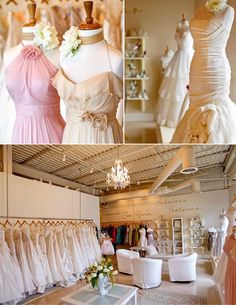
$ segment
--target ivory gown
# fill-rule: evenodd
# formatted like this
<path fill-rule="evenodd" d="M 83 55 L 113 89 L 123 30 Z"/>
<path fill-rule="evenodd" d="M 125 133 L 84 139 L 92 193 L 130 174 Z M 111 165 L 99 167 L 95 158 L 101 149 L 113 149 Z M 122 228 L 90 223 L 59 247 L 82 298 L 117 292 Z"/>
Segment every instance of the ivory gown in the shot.
<path fill-rule="evenodd" d="M 123 143 L 123 138 L 122 129 L 116 117 L 117 108 L 123 93 L 123 82 L 112 70 L 111 63 L 110 65 L 111 71 L 101 73 L 82 81 L 75 83 L 68 78 L 61 68 L 52 80 L 52 84 L 57 90 L 59 95 L 66 105 L 67 113 L 66 125 L 64 131 L 62 144 L 104 144 Z"/>
<path fill-rule="evenodd" d="M 187 87 L 189 84 L 189 76 L 190 66 L 194 51 L 193 50 L 193 39 L 190 32 L 188 28 L 182 30 L 179 24 L 179 31 L 177 31 L 175 36 L 178 47 L 178 49 L 169 63 L 164 72 L 164 76 L 159 92 L 159 98 L 156 111 L 157 121 L 158 125 L 163 125 L 171 128 L 175 128 L 183 116 L 189 105 L 188 100 L 186 97 L 188 93 Z"/>
<path fill-rule="evenodd" d="M 225 143 L 236 143 L 236 104 L 229 98 L 230 89 L 231 72 L 225 49 L 229 38 L 234 16 L 234 9 L 228 5 L 223 13 L 212 15 L 211 18 L 203 19 L 192 19 L 190 26 L 195 45 L 195 53 L 192 61 L 190 73 L 190 106 L 183 118 L 178 125 L 171 143 L 212 143 L 216 144 Z"/>

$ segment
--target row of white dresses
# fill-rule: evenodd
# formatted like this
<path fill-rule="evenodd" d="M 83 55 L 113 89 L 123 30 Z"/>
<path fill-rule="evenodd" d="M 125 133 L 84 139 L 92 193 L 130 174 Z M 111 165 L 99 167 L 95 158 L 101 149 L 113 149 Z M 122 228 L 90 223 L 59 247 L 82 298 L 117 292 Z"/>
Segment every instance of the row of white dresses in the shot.
<path fill-rule="evenodd" d="M 101 252 L 94 227 L 84 226 L 75 228 L 71 227 L 63 229 L 62 227 L 45 227 L 39 233 L 38 229 L 32 229 L 28 226 L 21 229 L 12 229 L 0 230 L 0 304 L 15 304 L 28 295 L 39 293 L 44 293 L 45 289 L 55 285 L 63 287 L 68 287 L 73 286 L 87 268 L 92 264 L 101 260 Z"/>

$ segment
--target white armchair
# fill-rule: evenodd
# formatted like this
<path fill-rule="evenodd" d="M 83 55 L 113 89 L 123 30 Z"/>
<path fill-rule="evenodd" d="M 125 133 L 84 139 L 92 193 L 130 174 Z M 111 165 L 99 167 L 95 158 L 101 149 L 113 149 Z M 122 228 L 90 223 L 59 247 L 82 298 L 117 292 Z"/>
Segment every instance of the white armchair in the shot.
<path fill-rule="evenodd" d="M 118 249 L 116 252 L 118 267 L 119 272 L 126 273 L 132 275 L 133 273 L 133 271 L 131 261 L 134 258 L 139 258 L 139 252 L 132 251 L 124 249 Z"/>
<path fill-rule="evenodd" d="M 161 284 L 162 266 L 162 260 L 155 259 L 141 258 L 135 258 L 130 262 L 132 263 L 133 271 L 133 284 L 143 289 L 146 289 L 156 287 L 160 285 Z"/>
<path fill-rule="evenodd" d="M 169 259 L 168 263 L 169 267 L 169 271 L 170 281 L 178 281 L 182 282 L 191 281 L 195 281 L 196 279 L 196 269 L 197 255 L 198 254 L 194 253 L 193 254 L 183 257 Z"/>

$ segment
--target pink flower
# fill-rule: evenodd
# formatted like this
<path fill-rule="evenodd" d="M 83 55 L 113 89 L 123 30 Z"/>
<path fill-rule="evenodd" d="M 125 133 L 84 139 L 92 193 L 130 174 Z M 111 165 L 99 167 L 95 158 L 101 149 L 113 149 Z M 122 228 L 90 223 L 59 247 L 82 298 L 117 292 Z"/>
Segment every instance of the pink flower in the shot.
<path fill-rule="evenodd" d="M 38 48 L 34 46 L 24 46 L 22 50 L 22 54 L 25 59 L 35 60 L 39 59 L 42 55 L 42 51 Z"/>

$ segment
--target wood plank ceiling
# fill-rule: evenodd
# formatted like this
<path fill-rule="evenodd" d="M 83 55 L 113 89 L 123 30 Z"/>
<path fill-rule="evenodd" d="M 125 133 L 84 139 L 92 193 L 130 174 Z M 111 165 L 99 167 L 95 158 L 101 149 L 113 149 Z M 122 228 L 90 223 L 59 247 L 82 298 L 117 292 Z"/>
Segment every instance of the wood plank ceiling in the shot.
<path fill-rule="evenodd" d="M 110 194 L 115 192 L 112 188 L 108 188 L 106 182 L 107 174 L 118 157 L 122 159 L 129 172 L 131 180 L 131 186 L 124 191 L 141 189 L 150 186 L 180 147 L 177 145 L 121 145 L 119 146 L 113 145 L 34 145 L 12 145 L 13 163 L 37 170 L 78 183 L 91 188 L 97 190 L 102 194 Z M 207 172 L 207 177 L 217 169 L 223 173 L 223 168 L 231 147 L 230 145 L 200 145 L 194 147 L 196 160 L 196 164 L 199 169 L 198 176 Z M 179 168 L 168 178 L 168 182 L 181 181 L 187 177 L 179 174 Z M 224 188 L 223 183 L 215 189 Z M 223 179 L 220 174 L 219 181 Z M 208 179 L 205 179 L 206 184 Z"/>

